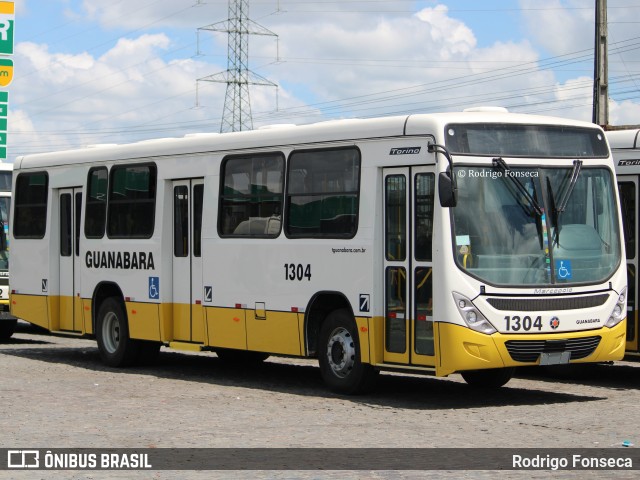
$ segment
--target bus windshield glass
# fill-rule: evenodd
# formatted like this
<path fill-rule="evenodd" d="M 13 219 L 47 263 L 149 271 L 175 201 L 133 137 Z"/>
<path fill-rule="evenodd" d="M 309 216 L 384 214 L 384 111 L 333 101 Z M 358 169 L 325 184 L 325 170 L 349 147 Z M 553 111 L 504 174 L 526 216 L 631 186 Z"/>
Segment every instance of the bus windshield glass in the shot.
<path fill-rule="evenodd" d="M 459 165 L 457 171 L 459 197 L 457 206 L 452 209 L 454 251 L 458 266 L 480 280 L 495 285 L 564 285 L 603 282 L 613 274 L 621 259 L 619 231 L 612 173 L 608 169 L 584 167 L 577 172 L 575 168 L 511 168 L 504 170 L 491 166 L 469 166 Z M 564 210 L 558 209 L 560 198 L 566 197 Z"/>
<path fill-rule="evenodd" d="M 445 128 L 446 136 L 446 145 L 451 154 L 466 155 L 482 155 L 520 157 L 553 158 L 608 158 L 609 152 L 604 136 L 600 130 L 596 129 L 563 126 L 545 125 L 522 125 L 480 123 L 476 124 L 450 124 Z"/>

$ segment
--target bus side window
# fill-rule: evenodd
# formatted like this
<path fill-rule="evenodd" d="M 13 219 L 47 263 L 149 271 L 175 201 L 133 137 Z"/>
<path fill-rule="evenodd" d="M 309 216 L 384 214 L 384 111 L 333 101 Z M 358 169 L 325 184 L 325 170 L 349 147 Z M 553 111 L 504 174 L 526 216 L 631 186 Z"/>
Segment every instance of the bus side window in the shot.
<path fill-rule="evenodd" d="M 218 230 L 221 236 L 244 236 L 262 238 L 276 238 L 280 233 L 280 229 L 284 181 L 284 156 L 279 153 L 270 153 L 251 156 L 231 157 L 224 160 L 221 169 L 221 194 Z"/>
<path fill-rule="evenodd" d="M 356 147 L 322 150 L 304 150 L 292 152 L 289 163 L 288 182 L 286 198 L 287 214 L 285 225 L 286 234 L 290 237 L 301 238 L 353 238 L 357 232 L 360 186 L 360 152 Z"/>
<path fill-rule="evenodd" d="M 107 204 L 108 178 L 108 173 L 105 167 L 91 169 L 88 174 L 88 191 L 86 200 L 85 225 L 85 237 L 90 238 L 103 238 L 105 231 L 106 212 Z"/>
<path fill-rule="evenodd" d="M 45 236 L 48 199 L 48 175 L 43 172 L 38 173 L 23 173 L 19 174 L 16 180 L 16 194 L 14 214 L 14 236 L 17 238 L 42 238 Z"/>
<path fill-rule="evenodd" d="M 145 164 L 147 165 L 117 165 L 111 168 L 109 187 L 107 233 L 110 238 L 150 238 L 153 234 L 155 223 L 156 175 L 156 165 Z"/>

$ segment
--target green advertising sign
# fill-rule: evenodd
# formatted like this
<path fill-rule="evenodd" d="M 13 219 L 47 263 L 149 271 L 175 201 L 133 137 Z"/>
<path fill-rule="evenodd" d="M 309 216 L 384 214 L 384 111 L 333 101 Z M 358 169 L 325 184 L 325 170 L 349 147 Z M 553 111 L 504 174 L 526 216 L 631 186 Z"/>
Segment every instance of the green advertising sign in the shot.
<path fill-rule="evenodd" d="M 0 1 L 0 88 L 7 87 L 11 82 L 13 78 L 13 60 L 2 56 L 14 54 L 14 37 L 15 15 L 15 7 L 14 2 Z M 0 161 L 7 160 L 7 154 L 8 106 L 8 92 L 0 91 Z"/>
<path fill-rule="evenodd" d="M 0 161 L 3 161 L 7 159 L 7 139 L 8 121 L 7 117 L 8 113 L 8 92 L 0 92 Z"/>
<path fill-rule="evenodd" d="M 13 61 L 8 58 L 4 58 L 0 57 L 0 87 L 5 87 L 9 85 L 13 79 Z"/>
<path fill-rule="evenodd" d="M 14 32 L 15 14 L 14 3 L 10 2 L 0 1 L 0 54 L 5 55 L 10 55 L 14 53 Z"/>

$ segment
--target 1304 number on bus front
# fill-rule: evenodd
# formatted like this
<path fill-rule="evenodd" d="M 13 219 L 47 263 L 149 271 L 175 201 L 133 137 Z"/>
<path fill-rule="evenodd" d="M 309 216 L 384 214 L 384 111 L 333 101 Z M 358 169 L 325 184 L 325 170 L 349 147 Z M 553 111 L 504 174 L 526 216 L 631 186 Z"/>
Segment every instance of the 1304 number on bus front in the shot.
<path fill-rule="evenodd" d="M 527 315 L 523 316 L 513 315 L 515 316 L 505 316 L 504 318 L 506 322 L 506 330 L 515 332 L 520 331 L 542 330 L 542 320 L 541 316 L 532 317 Z"/>

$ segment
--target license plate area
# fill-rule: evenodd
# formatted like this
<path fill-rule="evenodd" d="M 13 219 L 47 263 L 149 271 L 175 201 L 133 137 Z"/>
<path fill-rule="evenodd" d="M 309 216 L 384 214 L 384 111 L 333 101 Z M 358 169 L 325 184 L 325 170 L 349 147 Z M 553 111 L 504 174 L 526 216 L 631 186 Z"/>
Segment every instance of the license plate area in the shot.
<path fill-rule="evenodd" d="M 540 361 L 539 365 L 553 365 L 568 364 L 571 356 L 571 352 L 544 352 L 540 354 Z"/>

